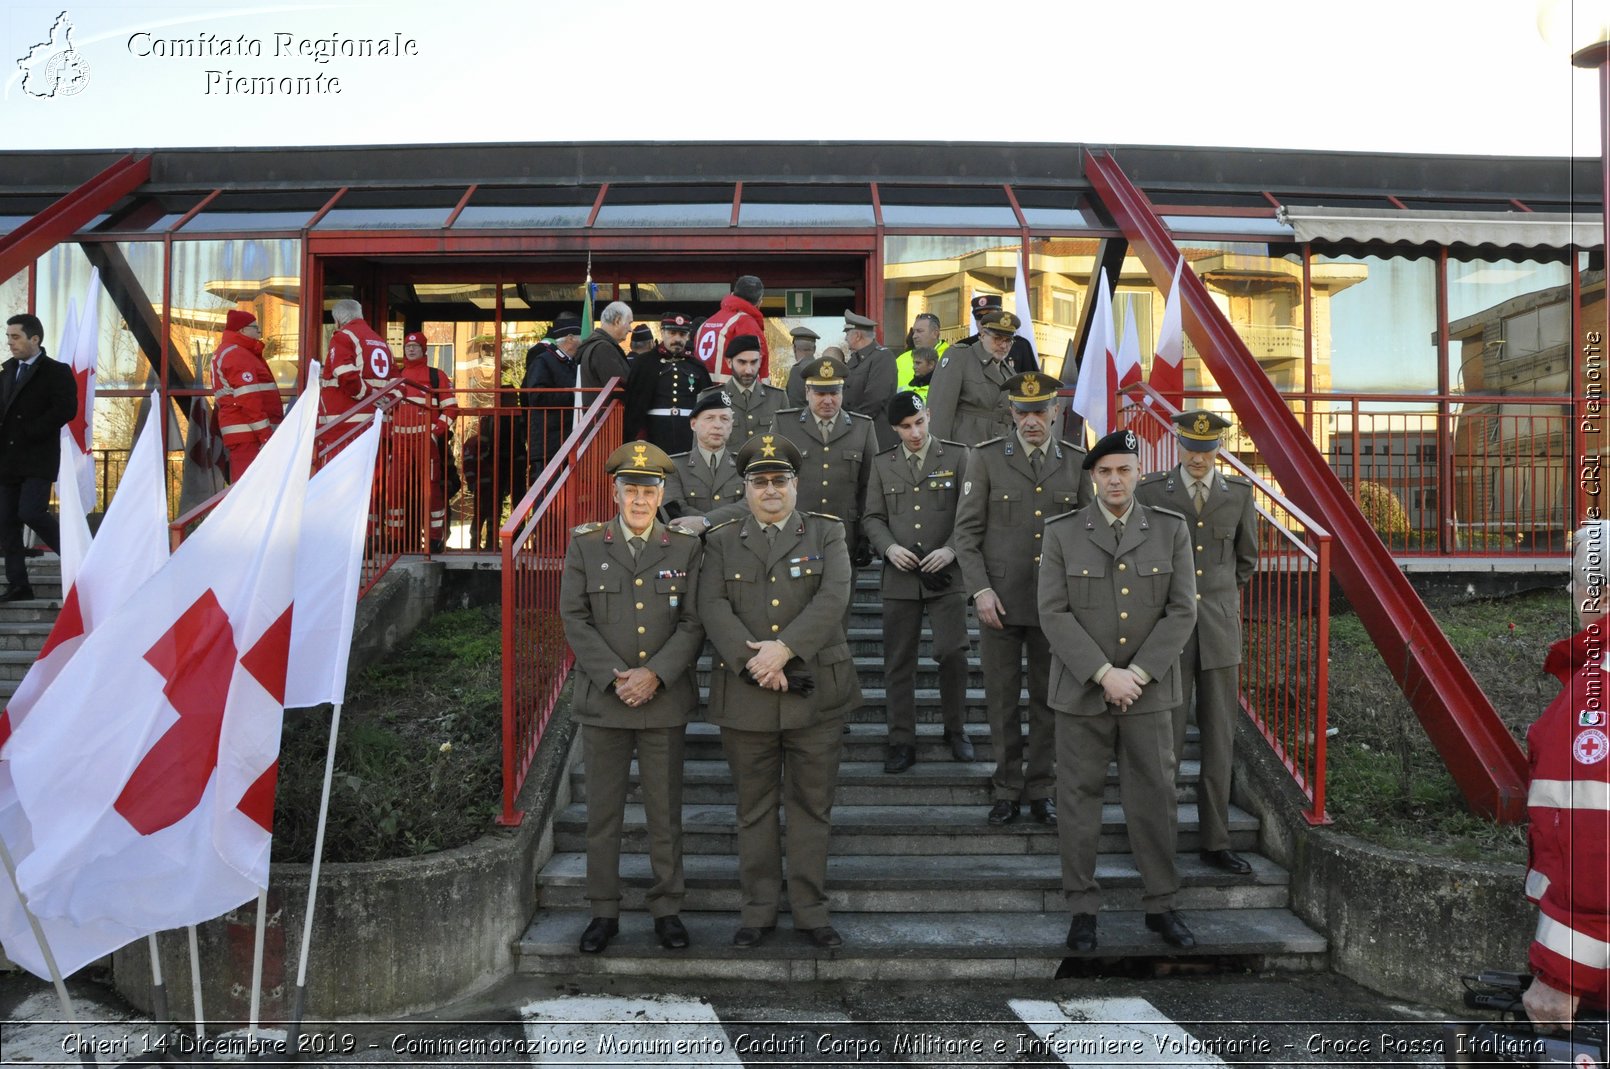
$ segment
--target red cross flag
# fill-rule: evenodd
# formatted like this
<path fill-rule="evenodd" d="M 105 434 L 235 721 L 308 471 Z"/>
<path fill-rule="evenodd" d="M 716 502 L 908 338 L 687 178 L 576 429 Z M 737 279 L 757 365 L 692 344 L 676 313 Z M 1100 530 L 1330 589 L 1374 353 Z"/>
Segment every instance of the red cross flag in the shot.
<path fill-rule="evenodd" d="M 1184 258 L 1183 254 L 1177 258 L 1172 283 L 1163 314 L 1160 333 L 1150 374 L 1149 385 L 1177 408 L 1184 408 L 1183 345 L 1180 281 Z"/>
<path fill-rule="evenodd" d="M 17 866 L 20 888 L 36 914 L 79 923 L 107 921 L 142 933 L 204 921 L 251 899 L 267 882 L 274 791 L 292 618 L 294 574 L 318 405 L 313 385 L 220 506 L 135 595 L 91 630 L 62 672 L 16 729 L 6 750 L 17 793 L 33 832 L 33 852 Z"/>
<path fill-rule="evenodd" d="M 110 617 L 168 558 L 167 512 L 163 455 L 159 423 L 148 419 L 134 445 L 116 496 L 108 507 L 97 538 L 91 542 L 77 485 L 70 475 L 76 447 L 63 429 L 61 477 L 58 481 L 61 508 L 63 607 L 39 655 L 0 716 L 0 835 L 15 862 L 32 853 L 33 833 L 17 799 L 4 744 L 13 727 L 21 724 L 97 623 Z M 105 922 L 77 925 L 54 917 L 40 920 L 58 965 L 68 973 L 106 954 L 143 933 Z M 10 880 L 0 880 L 0 942 L 9 958 L 41 978 L 48 977 L 48 968 Z"/>

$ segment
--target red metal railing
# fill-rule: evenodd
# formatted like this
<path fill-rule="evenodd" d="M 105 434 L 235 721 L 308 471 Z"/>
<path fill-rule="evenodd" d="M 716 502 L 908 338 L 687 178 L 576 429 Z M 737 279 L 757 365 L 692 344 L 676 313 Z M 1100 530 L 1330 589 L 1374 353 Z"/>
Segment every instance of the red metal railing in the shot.
<path fill-rule="evenodd" d="M 604 459 L 622 440 L 622 407 L 610 397 L 619 380 L 611 380 L 582 413 L 550 463 L 545 467 L 499 530 L 502 559 L 503 701 L 504 761 L 501 824 L 517 825 L 524 815 L 514 806 L 574 659 L 565 638 L 559 612 L 559 585 L 570 532 L 578 523 L 607 518 L 612 512 L 610 481 L 604 470 Z"/>
<path fill-rule="evenodd" d="M 1259 566 L 1242 593 L 1243 653 L 1239 676 L 1240 703 L 1311 803 L 1305 815 L 1311 824 L 1325 823 L 1325 786 L 1328 701 L 1329 614 L 1331 536 L 1267 480 L 1223 448 L 1218 459 L 1253 483 L 1258 519 Z M 1134 429 L 1142 442 L 1142 471 L 1162 471 L 1179 464 L 1170 416 L 1179 411 L 1144 383 L 1130 389 L 1131 400 L 1121 411 L 1120 424 Z"/>

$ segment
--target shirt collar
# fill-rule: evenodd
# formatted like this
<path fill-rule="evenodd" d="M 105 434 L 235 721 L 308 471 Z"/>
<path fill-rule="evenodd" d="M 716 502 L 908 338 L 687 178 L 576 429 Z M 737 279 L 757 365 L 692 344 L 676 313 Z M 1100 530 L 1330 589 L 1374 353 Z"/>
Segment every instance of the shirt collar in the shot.
<path fill-rule="evenodd" d="M 1120 516 L 1113 514 L 1098 498 L 1097 505 L 1109 526 L 1116 520 L 1122 520 L 1127 527 L 1129 521 L 1133 514 L 1135 507 L 1135 499 L 1133 497 L 1127 510 Z"/>
<path fill-rule="evenodd" d="M 725 450 L 714 453 L 707 452 L 702 446 L 696 446 L 696 450 L 707 465 L 713 461 L 718 462 L 724 457 Z"/>
<path fill-rule="evenodd" d="M 1182 464 L 1178 469 L 1185 485 L 1188 490 L 1199 482 L 1207 490 L 1211 491 L 1215 473 L 1211 471 L 1201 480 L 1196 480 Z"/>
<path fill-rule="evenodd" d="M 642 537 L 646 543 L 652 535 L 654 530 L 654 522 L 651 521 L 650 526 L 640 535 L 634 534 L 625 522 L 623 517 L 618 517 L 618 524 L 623 536 L 628 540 L 634 537 Z"/>
<path fill-rule="evenodd" d="M 1032 446 L 1024 440 L 1020 432 L 1014 432 L 1018 442 L 1022 447 L 1026 455 L 1031 455 L 1037 450 L 1049 456 L 1049 440 L 1046 444 L 1039 446 Z"/>
<path fill-rule="evenodd" d="M 901 444 L 902 455 L 908 458 L 914 455 L 917 457 L 920 467 L 926 463 L 926 458 L 930 450 L 933 440 L 931 435 L 924 440 L 923 447 L 914 454 L 905 447 L 904 443 Z"/>

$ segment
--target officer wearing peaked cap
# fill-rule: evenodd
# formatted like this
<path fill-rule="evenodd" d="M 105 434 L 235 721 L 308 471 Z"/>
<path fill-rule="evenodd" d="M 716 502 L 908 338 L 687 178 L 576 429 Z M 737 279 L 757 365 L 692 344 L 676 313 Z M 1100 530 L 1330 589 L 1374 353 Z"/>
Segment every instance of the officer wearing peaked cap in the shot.
<path fill-rule="evenodd" d="M 1046 519 L 1081 506 L 1088 497 L 1088 481 L 1080 467 L 1085 451 L 1070 443 L 1056 441 L 1051 432 L 1060 409 L 1060 380 L 1036 371 L 1011 377 L 1002 384 L 1015 426 L 1011 434 L 979 443 L 970 453 L 951 544 L 957 552 L 967 592 L 972 596 L 980 625 L 980 652 L 996 767 L 991 779 L 993 803 L 987 819 L 996 826 L 1017 820 L 1021 802 L 1028 801 L 1034 818 L 1044 824 L 1056 824 L 1054 722 L 1045 687 L 1051 671 L 1051 648 L 1041 622 L 1036 596 L 1036 574 L 1040 564 Z M 1024 743 L 1020 703 L 1025 657 L 1028 665 L 1028 739 Z"/>
<path fill-rule="evenodd" d="M 1017 373 L 1009 357 L 1020 321 L 1014 314 L 994 311 L 987 313 L 980 333 L 975 339 L 951 346 L 941 357 L 931 377 L 928 399 L 935 435 L 972 444 L 1010 432 L 1013 424 L 1005 385 Z"/>
<path fill-rule="evenodd" d="M 700 395 L 693 408 L 690 423 L 695 442 L 693 450 L 672 456 L 673 466 L 667 477 L 665 510 L 674 525 L 690 531 L 701 532 L 716 524 L 743 514 L 745 510 L 742 479 L 732 445 L 734 405 L 726 387 L 731 381 L 725 385 L 709 389 Z"/>
<path fill-rule="evenodd" d="M 699 704 L 693 669 L 705 637 L 695 609 L 702 548 L 698 539 L 656 521 L 671 460 L 651 442 L 625 442 L 606 458 L 606 471 L 612 476 L 617 516 L 575 529 L 566 552 L 560 590 L 560 613 L 578 668 L 572 715 L 583 727 L 584 763 L 588 778 L 587 819 L 587 890 L 593 917 L 580 939 L 583 953 L 601 952 L 618 930 L 620 887 L 618 868 L 624 809 L 634 751 L 639 765 L 653 882 L 646 899 L 661 945 L 674 949 L 688 946 L 688 934 L 678 915 L 684 892 L 681 825 L 681 792 L 685 725 Z"/>
<path fill-rule="evenodd" d="M 970 302 L 972 319 L 978 332 L 962 340 L 959 344 L 975 344 L 988 323 L 1003 315 L 1003 297 L 999 294 L 989 293 L 975 295 Z M 1014 315 L 1013 337 L 1006 360 L 1013 373 L 1039 370 L 1039 364 L 1027 339 L 1015 333 L 1019 325 Z"/>
<path fill-rule="evenodd" d="M 1067 939 L 1070 949 L 1087 951 L 1096 947 L 1100 889 L 1094 876 L 1108 763 L 1116 746 L 1122 802 L 1132 850 L 1142 877 L 1146 925 L 1175 947 L 1191 947 L 1196 940 L 1172 907 L 1179 882 L 1175 865 L 1176 827 L 1172 710 L 1181 701 L 1178 658 L 1196 620 L 1195 586 L 1185 519 L 1178 514 L 1136 502 L 1140 445 L 1134 432 L 1124 428 L 1100 439 L 1083 462 L 1093 479 L 1095 501 L 1047 523 L 1037 588 L 1039 612 L 1053 652 L 1048 699 L 1055 710 L 1063 888 L 1073 917 Z"/>
<path fill-rule="evenodd" d="M 805 403 L 805 391 L 804 378 L 805 370 L 817 353 L 817 343 L 821 337 L 813 330 L 805 325 L 791 329 L 793 360 L 786 383 L 787 404 L 794 407 L 802 407 Z"/>
<path fill-rule="evenodd" d="M 847 372 L 843 405 L 847 411 L 865 416 L 874 421 L 875 436 L 880 450 L 896 445 L 897 437 L 883 418 L 887 405 L 898 389 L 898 358 L 894 352 L 876 342 L 876 321 L 853 312 L 846 312 L 844 328 Z"/>
<path fill-rule="evenodd" d="M 733 402 L 734 427 L 732 438 L 735 447 L 757 434 L 770 429 L 777 411 L 787 406 L 785 392 L 760 379 L 760 370 L 762 361 L 759 338 L 753 335 L 740 335 L 729 339 L 725 353 L 726 363 L 731 373 L 723 387 Z"/>
<path fill-rule="evenodd" d="M 849 369 L 844 362 L 832 357 L 819 357 L 806 367 L 807 406 L 780 410 L 775 419 L 774 430 L 798 448 L 802 458 L 798 489 L 801 507 L 837 517 L 844 523 L 846 535 L 859 564 L 870 560 L 870 554 L 860 549 L 859 519 L 872 459 L 878 451 L 870 418 L 845 410 L 844 401 Z"/>
<path fill-rule="evenodd" d="M 1200 823 L 1199 855 L 1210 864 L 1235 874 L 1250 874 L 1251 864 L 1231 850 L 1227 823 L 1237 717 L 1237 672 L 1242 650 L 1241 591 L 1258 568 L 1258 547 L 1253 487 L 1249 480 L 1216 472 L 1214 460 L 1230 421 L 1215 413 L 1193 409 L 1173 416 L 1182 461 L 1178 466 L 1144 477 L 1136 492 L 1141 503 L 1175 511 L 1186 517 L 1193 552 L 1198 614 L 1197 625 L 1183 649 L 1180 662 L 1182 700 L 1173 713 L 1175 754 L 1183 754 L 1188 714 L 1193 706 L 1200 737 L 1201 772 L 1197 795 Z"/>
<path fill-rule="evenodd" d="M 781 433 L 754 437 L 739 450 L 739 467 L 745 473 L 747 511 L 742 517 L 714 527 L 705 535 L 706 551 L 700 578 L 699 610 L 715 652 L 706 717 L 721 728 L 722 744 L 736 784 L 741 916 L 735 946 L 757 947 L 775 927 L 782 899 L 782 839 L 778 806 L 786 812 L 788 869 L 787 895 L 795 929 L 815 947 L 833 947 L 843 942 L 830 923 L 826 886 L 828 842 L 844 715 L 861 705 L 861 693 L 842 621 L 851 596 L 851 572 L 843 525 L 833 518 L 798 509 L 796 473 L 810 463 Z"/>

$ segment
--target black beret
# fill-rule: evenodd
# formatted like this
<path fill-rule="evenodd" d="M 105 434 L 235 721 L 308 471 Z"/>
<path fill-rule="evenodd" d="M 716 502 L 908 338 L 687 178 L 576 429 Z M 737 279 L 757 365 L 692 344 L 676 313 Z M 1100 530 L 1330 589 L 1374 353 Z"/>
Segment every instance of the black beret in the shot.
<path fill-rule="evenodd" d="M 892 397 L 887 407 L 887 419 L 892 426 L 897 426 L 905 420 L 925 410 L 926 405 L 922 398 L 914 391 L 900 391 Z"/>
<path fill-rule="evenodd" d="M 742 334 L 729 339 L 725 351 L 725 358 L 729 360 L 735 356 L 748 352 L 759 352 L 761 348 L 759 338 L 751 334 Z"/>
<path fill-rule="evenodd" d="M 690 418 L 695 418 L 704 412 L 712 410 L 730 410 L 732 406 L 732 399 L 723 387 L 716 387 L 702 392 L 698 397 L 690 413 Z"/>
<path fill-rule="evenodd" d="M 1088 471 L 1103 457 L 1113 454 L 1127 453 L 1139 456 L 1139 441 L 1133 430 L 1121 429 L 1112 432 L 1101 439 L 1090 450 L 1082 464 L 1083 469 Z"/>

